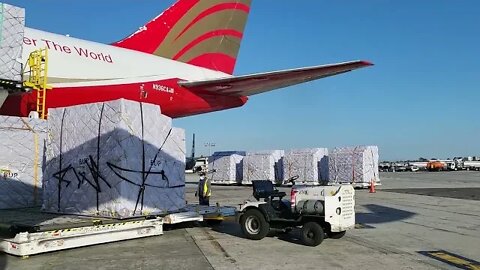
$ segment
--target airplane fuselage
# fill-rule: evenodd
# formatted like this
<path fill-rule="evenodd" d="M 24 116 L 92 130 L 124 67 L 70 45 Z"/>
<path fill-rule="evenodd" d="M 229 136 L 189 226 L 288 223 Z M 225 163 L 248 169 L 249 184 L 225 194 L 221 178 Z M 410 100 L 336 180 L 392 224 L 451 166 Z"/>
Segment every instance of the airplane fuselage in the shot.
<path fill-rule="evenodd" d="M 184 80 L 191 81 L 232 77 L 229 74 L 191 65 L 150 54 L 99 43 L 83 40 L 29 28 L 25 28 L 22 62 L 26 63 L 30 52 L 43 48 L 48 48 L 48 82 L 54 89 L 48 91 L 46 100 L 48 108 L 60 107 L 125 98 L 159 105 L 163 113 L 174 118 L 220 110 L 242 106 L 247 101 L 247 97 L 236 97 L 217 95 L 200 91 L 191 91 L 178 85 L 178 81 Z M 10 98 L 2 109 L 1 113 L 25 116 L 31 111 L 35 110 L 36 96 L 34 92 Z"/>

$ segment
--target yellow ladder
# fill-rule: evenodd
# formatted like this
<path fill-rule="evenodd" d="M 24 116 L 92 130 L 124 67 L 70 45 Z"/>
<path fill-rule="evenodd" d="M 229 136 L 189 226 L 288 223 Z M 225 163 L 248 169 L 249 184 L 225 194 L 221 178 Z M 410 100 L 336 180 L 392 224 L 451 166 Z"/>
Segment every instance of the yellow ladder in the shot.
<path fill-rule="evenodd" d="M 47 90 L 52 88 L 47 84 L 48 60 L 48 51 L 45 47 L 45 49 L 41 49 L 31 52 L 27 61 L 24 71 L 24 75 L 28 76 L 27 80 L 23 82 L 25 88 L 31 88 L 37 91 L 37 104 L 36 108 L 39 115 L 41 119 L 46 119 L 47 114 L 46 105 Z"/>

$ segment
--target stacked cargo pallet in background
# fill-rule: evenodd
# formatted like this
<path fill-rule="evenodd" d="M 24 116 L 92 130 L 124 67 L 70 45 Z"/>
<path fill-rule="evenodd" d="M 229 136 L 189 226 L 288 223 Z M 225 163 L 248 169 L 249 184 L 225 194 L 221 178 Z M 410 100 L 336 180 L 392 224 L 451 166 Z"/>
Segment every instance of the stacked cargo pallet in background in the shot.
<path fill-rule="evenodd" d="M 242 184 L 252 184 L 252 181 L 259 180 L 267 180 L 271 181 L 275 183 L 275 161 L 273 155 L 269 154 L 254 154 L 247 153 L 243 160 L 243 177 Z"/>
<path fill-rule="evenodd" d="M 299 176 L 297 183 L 316 185 L 327 182 L 328 180 L 328 148 L 312 148 L 310 149 L 297 149 L 286 152 L 283 161 L 284 180 L 287 180 L 291 177 L 298 175 Z"/>
<path fill-rule="evenodd" d="M 274 175 L 275 182 L 276 184 L 280 184 L 282 183 L 284 178 L 283 175 L 283 159 L 285 154 L 285 150 L 264 150 L 260 151 L 256 151 L 247 153 L 247 155 L 272 155 L 274 160 L 274 171 L 275 177 Z"/>
<path fill-rule="evenodd" d="M 48 212 L 87 215 L 120 218 L 154 214 L 160 214 L 178 210 L 185 206 L 184 192 L 185 182 L 185 135 L 182 129 L 172 128 L 171 119 L 161 114 L 159 106 L 140 103 L 121 99 L 109 102 L 83 105 L 49 110 L 49 140 L 47 146 L 47 162 L 44 178 L 44 202 L 43 209 Z"/>
<path fill-rule="evenodd" d="M 21 75 L 22 71 L 22 61 L 21 63 L 22 56 L 25 19 L 25 11 L 24 9 L 5 4 L 0 3 L 0 75 L 0 79 L 20 82 L 22 79 Z"/>
<path fill-rule="evenodd" d="M 376 185 L 380 185 L 379 171 L 378 167 L 379 163 L 379 155 L 377 146 L 359 146 L 355 147 L 350 147 L 334 148 L 329 154 L 329 169 L 330 183 L 348 183 L 352 184 L 356 187 L 369 187 L 372 180 Z"/>
<path fill-rule="evenodd" d="M 0 147 L 1 151 L 0 160 L 0 209 L 40 206 L 42 197 L 42 174 L 44 155 L 44 150 L 47 127 L 47 124 L 45 120 L 16 117 L 0 116 Z"/>
<path fill-rule="evenodd" d="M 10 92 L 13 92 L 21 89 L 22 71 L 22 58 L 25 18 L 25 9 L 6 4 L 0 3 L 0 108 Z"/>
<path fill-rule="evenodd" d="M 209 175 L 212 184 L 241 184 L 243 176 L 243 159 L 247 152 L 241 151 L 227 151 L 225 152 L 216 152 L 208 158 L 208 165 L 209 171 L 215 171 Z"/>

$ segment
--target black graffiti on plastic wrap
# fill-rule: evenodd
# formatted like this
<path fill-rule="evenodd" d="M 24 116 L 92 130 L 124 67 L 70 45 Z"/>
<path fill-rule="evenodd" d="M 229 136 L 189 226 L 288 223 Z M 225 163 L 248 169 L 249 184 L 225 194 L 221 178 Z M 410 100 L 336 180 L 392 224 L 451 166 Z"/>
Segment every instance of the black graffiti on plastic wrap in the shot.
<path fill-rule="evenodd" d="M 95 161 L 91 155 L 89 157 L 89 163 L 87 160 L 86 164 L 88 168 L 90 173 L 93 177 L 93 181 L 92 181 L 86 177 L 86 173 L 84 172 L 79 172 L 79 173 L 82 177 L 83 182 L 79 181 L 78 188 L 80 188 L 81 184 L 83 184 L 85 181 L 91 186 L 98 192 L 102 192 L 100 186 L 98 179 L 102 180 L 109 188 L 113 188 L 110 184 L 100 173 L 98 164 Z"/>
<path fill-rule="evenodd" d="M 65 179 L 66 174 L 71 170 L 73 171 L 76 176 L 77 174 L 75 168 L 73 168 L 71 164 L 65 168 L 60 170 L 60 171 L 53 173 L 53 177 L 58 180 L 60 185 L 63 183 L 66 183 L 66 187 L 68 187 L 71 183 L 71 181 Z"/>
<path fill-rule="evenodd" d="M 155 172 L 140 170 L 135 170 L 123 168 L 115 165 L 107 161 L 107 165 L 114 173 L 116 175 L 121 179 L 131 184 L 139 187 L 146 186 L 158 188 L 170 188 L 170 185 L 168 177 L 166 175 L 164 170 L 158 171 L 160 172 Z M 121 172 L 129 172 L 141 175 L 143 176 L 143 175 L 147 174 L 147 178 L 149 174 L 156 175 L 160 175 L 162 180 L 166 181 L 166 186 L 163 186 L 145 183 L 142 185 L 143 184 L 138 184 L 129 179 L 121 174 Z"/>
<path fill-rule="evenodd" d="M 77 181 L 77 189 L 80 189 L 82 184 L 87 183 L 92 187 L 98 192 L 102 192 L 99 182 L 97 185 L 97 182 L 88 178 L 86 173 L 81 171 L 77 171 L 70 163 L 67 167 L 53 174 L 53 177 L 58 180 L 60 184 L 65 182 L 67 188 L 72 182 L 65 177 L 69 171 L 72 171 Z M 98 165 L 97 165 L 92 156 L 89 156 L 89 159 L 85 162 L 91 175 L 95 178 L 102 180 L 109 188 L 112 188 L 111 184 L 100 174 Z"/>
<path fill-rule="evenodd" d="M 146 174 L 148 179 L 148 175 L 157 175 L 161 176 L 161 180 L 165 181 L 166 185 L 153 184 L 149 183 L 145 183 L 144 186 L 152 187 L 157 188 L 170 188 L 183 187 L 183 185 L 170 186 L 170 181 L 164 170 L 157 172 L 137 170 L 133 170 L 120 167 L 109 162 L 105 163 L 113 173 L 121 179 L 129 183 L 138 187 L 142 187 L 142 185 L 134 182 L 126 177 L 122 175 L 122 172 L 129 172 L 139 174 L 141 175 Z M 66 176 L 70 171 L 74 174 L 74 178 L 77 182 L 77 189 L 80 189 L 83 184 L 86 183 L 93 188 L 98 192 L 102 192 L 100 185 L 97 185 L 94 180 L 87 178 L 87 172 L 79 171 L 70 164 L 67 167 L 53 174 L 53 177 L 58 180 L 60 184 L 65 183 L 67 188 L 74 181 L 68 180 Z M 99 172 L 99 168 L 92 156 L 88 156 L 90 157 L 84 161 L 88 168 L 89 173 L 94 177 L 97 177 L 101 180 L 110 188 L 112 188 L 111 184 L 107 181 L 105 177 Z"/>

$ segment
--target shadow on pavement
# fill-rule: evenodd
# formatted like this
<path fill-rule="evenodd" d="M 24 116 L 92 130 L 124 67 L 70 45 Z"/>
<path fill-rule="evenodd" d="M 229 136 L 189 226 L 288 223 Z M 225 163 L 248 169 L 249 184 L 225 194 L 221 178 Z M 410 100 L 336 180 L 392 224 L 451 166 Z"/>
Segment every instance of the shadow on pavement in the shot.
<path fill-rule="evenodd" d="M 1 252 L 0 253 L 0 270 L 2 270 L 6 269 L 7 261 L 7 255 L 5 253 Z"/>
<path fill-rule="evenodd" d="M 242 238 L 246 239 L 243 234 L 240 226 L 238 223 L 225 221 L 220 224 L 214 226 L 210 226 L 213 231 L 221 233 L 230 235 L 235 237 Z"/>
<path fill-rule="evenodd" d="M 356 213 L 356 223 L 365 224 L 379 224 L 399 221 L 414 217 L 415 213 L 385 206 L 373 204 L 369 204 L 364 206 L 369 212 L 360 212 Z M 216 226 L 212 226 L 212 230 L 223 234 L 227 234 L 232 236 L 246 239 L 241 230 L 240 225 L 234 222 L 228 222 L 226 221 L 221 224 Z M 280 231 L 271 231 L 267 237 L 276 237 L 280 240 L 296 244 L 302 244 L 300 237 L 300 230 L 295 229 L 289 233 L 284 233 Z"/>
<path fill-rule="evenodd" d="M 303 245 L 303 244 L 300 238 L 300 230 L 295 229 L 288 233 L 283 232 L 279 230 L 271 230 L 267 236 L 267 237 L 272 238 L 276 238 L 280 240 L 294 244 Z M 211 226 L 213 231 L 232 236 L 240 238 L 247 239 L 242 233 L 241 228 L 239 224 L 234 222 L 223 222 L 221 225 Z M 253 239 L 248 241 L 254 241 Z"/>
<path fill-rule="evenodd" d="M 375 204 L 370 204 L 363 206 L 370 211 L 365 213 L 363 212 L 356 212 L 356 223 L 367 224 L 377 224 L 393 222 L 402 220 L 410 218 L 417 214 L 407 211 L 389 207 L 384 206 Z"/>
<path fill-rule="evenodd" d="M 297 229 L 292 231 L 288 233 L 280 232 L 278 232 L 274 235 L 280 240 L 294 244 L 300 245 L 304 245 L 304 244 L 301 239 L 301 230 Z"/>

